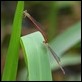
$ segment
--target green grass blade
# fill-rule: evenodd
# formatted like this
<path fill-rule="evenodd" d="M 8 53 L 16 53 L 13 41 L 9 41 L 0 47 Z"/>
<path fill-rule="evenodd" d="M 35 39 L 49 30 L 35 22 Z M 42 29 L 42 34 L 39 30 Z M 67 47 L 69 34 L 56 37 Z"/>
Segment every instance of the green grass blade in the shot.
<path fill-rule="evenodd" d="M 22 37 L 21 38 L 21 44 L 25 54 L 24 55 L 25 60 L 26 62 L 27 68 L 29 75 L 28 76 L 30 77 L 26 77 L 30 80 L 28 81 L 51 81 L 52 79 L 50 66 L 47 52 L 46 50 L 47 50 L 43 43 L 44 40 L 43 37 L 40 32 L 36 32 Z"/>
<path fill-rule="evenodd" d="M 63 56 L 65 57 L 61 58 L 62 62 L 61 60 L 62 67 L 67 66 L 69 66 L 79 64 L 81 63 L 81 56 L 80 58 L 79 54 L 64 54 L 68 56 Z M 59 68 L 59 67 L 56 62 L 54 65 L 54 59 L 51 63 L 51 66 L 52 70 L 55 70 Z M 72 57 L 72 55 L 73 55 L 73 56 Z"/>
<path fill-rule="evenodd" d="M 78 23 L 72 26 L 63 33 L 56 38 L 50 43 L 51 45 L 51 46 L 55 52 L 59 57 L 62 55 L 64 54 L 62 53 L 64 53 L 76 44 L 81 41 L 81 22 L 78 22 Z M 53 67 L 55 68 L 55 66 L 56 62 L 55 62 L 53 57 L 50 55 L 49 54 L 50 62 L 51 64 L 53 61 L 54 65 Z M 60 57 L 61 60 L 62 62 L 63 60 L 61 58 Z M 52 67 L 52 63 L 51 66 Z M 53 69 L 54 68 L 52 68 L 52 69 Z"/>
<path fill-rule="evenodd" d="M 47 31 L 48 35 L 47 33 L 48 39 L 48 41 L 51 41 L 54 37 L 55 33 L 56 35 L 57 25 L 57 16 L 58 10 L 57 1 L 53 1 L 52 3 L 51 1 L 50 7 L 50 11 L 48 15 L 48 20 L 49 22 L 47 30 L 48 32 Z"/>
<path fill-rule="evenodd" d="M 18 54 L 20 43 L 20 38 L 21 32 L 22 22 L 22 18 L 24 6 L 24 2 L 22 1 L 18 1 L 18 2 L 15 15 L 13 25 L 12 33 L 9 46 L 6 59 L 5 65 L 3 73 L 2 80 L 7 81 L 11 81 L 16 80 L 16 76 L 18 64 L 18 58 L 19 52 Z"/>
<path fill-rule="evenodd" d="M 72 6 L 77 3 L 79 2 L 73 1 L 57 1 L 57 4 L 59 8 L 68 6 Z"/>
<path fill-rule="evenodd" d="M 79 42 L 80 42 L 81 38 L 81 22 L 78 22 L 78 23 L 72 26 L 63 33 L 56 38 L 50 43 L 52 47 L 57 54 L 57 55 L 61 55 L 69 49 Z"/>

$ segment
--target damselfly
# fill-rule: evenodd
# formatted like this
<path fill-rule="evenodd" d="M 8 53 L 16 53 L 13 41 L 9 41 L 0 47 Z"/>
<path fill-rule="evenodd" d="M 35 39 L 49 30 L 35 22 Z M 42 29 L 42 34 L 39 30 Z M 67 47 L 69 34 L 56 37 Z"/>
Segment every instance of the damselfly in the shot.
<path fill-rule="evenodd" d="M 49 44 L 48 43 L 48 39 L 45 32 L 41 29 L 41 25 L 39 25 L 37 21 L 26 11 L 28 10 L 26 10 L 23 12 L 26 18 L 27 16 L 35 26 L 42 34 L 44 38 L 44 41 L 43 42 L 51 53 L 57 62 L 63 73 L 64 75 L 65 73 L 65 72 L 60 63 L 60 59 L 56 54 Z"/>

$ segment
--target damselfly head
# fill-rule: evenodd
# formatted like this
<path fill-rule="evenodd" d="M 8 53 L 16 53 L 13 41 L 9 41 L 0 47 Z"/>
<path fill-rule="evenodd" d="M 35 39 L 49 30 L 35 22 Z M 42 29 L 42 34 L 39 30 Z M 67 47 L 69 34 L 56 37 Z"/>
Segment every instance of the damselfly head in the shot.
<path fill-rule="evenodd" d="M 27 11 L 26 9 L 25 11 L 23 11 L 25 17 L 28 16 L 26 17 L 30 17 L 30 15 Z"/>

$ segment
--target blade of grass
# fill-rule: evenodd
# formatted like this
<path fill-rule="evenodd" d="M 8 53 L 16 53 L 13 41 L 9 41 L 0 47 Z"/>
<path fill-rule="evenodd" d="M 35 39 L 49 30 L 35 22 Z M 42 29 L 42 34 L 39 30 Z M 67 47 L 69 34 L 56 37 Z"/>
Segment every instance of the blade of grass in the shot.
<path fill-rule="evenodd" d="M 57 4 L 59 8 L 68 6 L 72 6 L 78 2 L 75 1 L 57 1 Z"/>
<path fill-rule="evenodd" d="M 2 78 L 3 81 L 12 81 L 16 80 L 16 76 L 18 64 L 18 55 L 19 53 L 18 54 L 19 48 L 20 44 L 19 46 L 20 41 L 21 29 L 22 25 L 21 27 L 22 23 L 22 17 L 24 6 L 24 2 L 22 1 L 18 1 L 18 2 L 15 14 L 13 25 L 12 33 L 9 46 L 6 59 L 5 65 Z"/>
<path fill-rule="evenodd" d="M 30 80 L 28 81 L 51 81 L 52 79 L 50 66 L 48 57 L 47 53 L 46 49 L 47 51 L 46 46 L 45 48 L 43 42 L 44 40 L 42 34 L 40 32 L 36 32 L 22 37 L 21 38 L 21 44 L 25 54 L 24 55 L 25 60 L 27 67 L 27 68 L 29 75 L 28 76 L 30 77 L 26 77 Z"/>
<path fill-rule="evenodd" d="M 48 26 L 50 26 L 46 29 L 48 29 L 48 34 L 47 32 L 49 42 L 54 38 L 57 28 L 57 14 L 58 12 L 57 1 L 52 1 L 54 2 L 51 2 L 50 8 L 50 12 L 48 16 L 49 24 Z"/>
<path fill-rule="evenodd" d="M 81 63 L 81 57 L 77 55 L 79 55 L 80 54 L 75 54 L 69 53 L 71 54 L 64 54 L 67 55 L 60 59 L 63 60 L 61 62 L 63 67 L 66 66 L 71 65 L 69 66 L 79 64 Z M 59 68 L 57 64 L 54 64 L 54 59 L 51 63 L 51 66 L 52 70 L 55 70 Z M 72 56 L 73 55 L 75 56 Z"/>
<path fill-rule="evenodd" d="M 71 74 L 67 77 L 69 78 L 65 78 L 64 81 L 81 81 L 81 73 L 78 74 L 77 72 L 77 74 L 73 75 L 75 74 Z"/>
<path fill-rule="evenodd" d="M 51 42 L 50 43 L 51 46 L 55 52 L 60 58 L 61 54 L 62 56 L 63 54 L 64 53 L 76 44 L 81 41 L 81 22 L 78 22 L 78 23 L 72 26 L 63 33 L 56 38 Z M 50 62 L 50 63 L 53 61 L 54 64 L 54 69 L 55 67 L 55 62 L 52 60 L 54 60 L 54 58 L 50 55 L 49 54 Z M 62 60 L 61 59 L 61 61 L 62 61 Z"/>
<path fill-rule="evenodd" d="M 56 38 L 51 42 L 50 43 L 52 47 L 56 53 L 57 54 L 60 56 L 61 55 L 65 52 L 76 44 L 81 41 L 81 22 L 80 22 L 76 23 L 76 24 L 72 26 L 63 33 Z"/>

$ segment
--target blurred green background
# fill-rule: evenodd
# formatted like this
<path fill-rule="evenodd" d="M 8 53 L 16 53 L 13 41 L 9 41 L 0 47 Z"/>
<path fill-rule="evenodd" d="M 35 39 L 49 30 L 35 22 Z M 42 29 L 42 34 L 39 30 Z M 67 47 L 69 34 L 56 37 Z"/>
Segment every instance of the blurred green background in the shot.
<path fill-rule="evenodd" d="M 39 22 L 44 30 L 48 36 L 49 40 L 50 41 L 57 36 L 62 33 L 72 25 L 76 24 L 77 22 L 81 20 L 81 2 L 79 1 L 25 1 L 25 10 L 27 10 L 33 17 L 35 19 Z M 17 3 L 16 1 L 1 1 L 1 75 L 3 72 L 3 70 L 5 62 L 5 58 L 9 43 L 10 37 L 12 30 L 11 32 L 12 24 L 13 20 L 16 7 Z M 66 75 L 62 75 L 61 71 L 60 74 L 58 71 L 60 71 L 59 69 L 52 71 L 53 80 L 58 81 L 77 81 L 75 80 L 80 81 L 81 79 L 81 63 L 78 63 L 74 65 L 69 64 L 71 65 L 69 65 L 64 67 L 66 72 Z M 24 18 L 26 19 L 23 19 L 22 30 L 22 34 L 21 36 L 37 31 L 34 26 L 28 18 Z M 26 74 L 25 64 L 22 51 L 20 47 L 19 61 L 18 72 L 17 76 L 17 80 L 21 80 L 21 74 Z M 81 44 L 80 42 L 77 44 L 65 53 L 73 52 L 71 53 L 76 53 L 76 54 L 79 53 L 80 55 L 81 51 Z M 75 54 L 71 54 L 73 56 L 75 56 Z"/>

